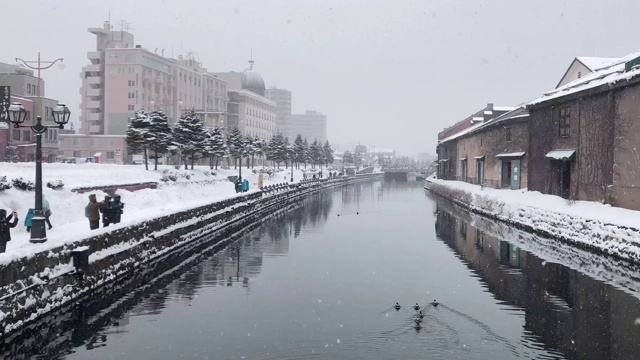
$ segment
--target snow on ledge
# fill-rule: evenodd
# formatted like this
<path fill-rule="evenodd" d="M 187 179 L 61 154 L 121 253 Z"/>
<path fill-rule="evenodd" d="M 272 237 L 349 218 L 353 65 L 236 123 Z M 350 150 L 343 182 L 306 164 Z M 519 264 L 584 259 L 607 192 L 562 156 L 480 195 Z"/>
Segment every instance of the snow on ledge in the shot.
<path fill-rule="evenodd" d="M 429 178 L 424 185 L 429 190 L 480 213 L 510 224 L 523 227 L 560 240 L 594 251 L 636 263 L 640 263 L 640 232 L 637 220 L 640 216 L 640 211 L 618 208 L 596 202 L 580 201 L 569 203 L 566 199 L 533 191 L 483 188 L 463 182 Z"/>

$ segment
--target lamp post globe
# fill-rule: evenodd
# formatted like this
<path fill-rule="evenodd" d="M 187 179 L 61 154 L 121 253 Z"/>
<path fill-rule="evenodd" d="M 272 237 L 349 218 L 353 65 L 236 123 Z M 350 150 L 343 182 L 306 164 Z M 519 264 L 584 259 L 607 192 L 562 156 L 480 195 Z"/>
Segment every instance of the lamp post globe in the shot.
<path fill-rule="evenodd" d="M 26 119 L 27 112 L 23 105 L 20 103 L 16 102 L 11 105 L 8 109 L 8 113 L 10 122 L 14 124 L 18 128 Z"/>
<path fill-rule="evenodd" d="M 70 111 L 66 105 L 64 104 L 58 104 L 58 105 L 54 107 L 52 111 L 54 122 L 58 125 L 60 129 L 64 128 L 64 125 L 68 123 L 69 121 L 70 115 Z"/>

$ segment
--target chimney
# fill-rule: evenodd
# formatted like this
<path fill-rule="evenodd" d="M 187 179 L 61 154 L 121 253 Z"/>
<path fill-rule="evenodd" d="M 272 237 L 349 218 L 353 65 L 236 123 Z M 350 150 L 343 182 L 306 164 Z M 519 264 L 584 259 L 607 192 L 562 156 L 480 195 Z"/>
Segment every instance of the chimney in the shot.
<path fill-rule="evenodd" d="M 135 48 L 140 49 L 141 49 L 141 45 L 136 45 Z"/>
<path fill-rule="evenodd" d="M 488 103 L 487 106 L 486 110 L 489 111 L 493 111 L 493 107 L 494 107 L 493 103 Z"/>

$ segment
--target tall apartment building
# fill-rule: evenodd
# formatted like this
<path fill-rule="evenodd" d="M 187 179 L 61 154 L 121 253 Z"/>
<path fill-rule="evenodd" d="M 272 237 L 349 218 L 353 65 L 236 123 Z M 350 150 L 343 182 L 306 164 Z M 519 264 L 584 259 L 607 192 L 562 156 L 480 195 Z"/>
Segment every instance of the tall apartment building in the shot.
<path fill-rule="evenodd" d="M 276 87 L 269 87 L 265 93 L 267 98 L 276 103 L 276 131 L 281 133 L 291 139 L 295 137 L 291 132 L 291 112 L 292 96 L 290 91 L 285 89 L 280 89 Z"/>
<path fill-rule="evenodd" d="M 242 73 L 234 72 L 212 73 L 213 76 L 224 81 L 227 85 L 228 100 L 226 121 L 224 125 L 226 129 L 238 128 L 242 134 L 267 140 L 271 139 L 276 130 L 276 103 L 265 97 L 265 85 L 261 75 L 253 70 L 253 61 L 250 61 L 250 68 Z"/>
<path fill-rule="evenodd" d="M 105 22 L 103 28 L 91 28 L 87 30 L 96 36 L 96 50 L 88 53 L 90 64 L 84 67 L 82 72 L 80 134 L 65 142 L 65 156 L 93 157 L 97 154 L 124 154 L 126 150 L 124 138 L 130 119 L 137 110 L 161 110 L 165 112 L 172 123 L 176 121 L 184 109 L 193 109 L 202 116 L 205 126 L 215 126 L 223 121 L 227 105 L 226 83 L 208 73 L 201 63 L 190 55 L 185 58 L 181 55 L 176 59 L 164 57 L 164 51 L 151 51 L 134 42 L 134 35 L 127 31 L 113 31 L 109 22 Z M 110 157 L 103 160 L 118 162 L 117 157 Z M 88 137 L 97 136 L 95 140 L 83 140 L 82 136 Z M 99 144 L 109 144 L 108 148 L 101 148 Z M 127 158 L 126 154 L 121 157 L 126 162 Z M 91 143 L 98 145 L 90 147 Z"/>
<path fill-rule="evenodd" d="M 305 114 L 293 114 L 291 117 L 291 133 L 294 138 L 299 134 L 309 142 L 313 142 L 316 139 L 323 143 L 327 140 L 327 116 L 317 111 L 306 110 Z"/>
<path fill-rule="evenodd" d="M 38 87 L 38 79 L 32 70 L 9 64 L 4 63 L 0 63 L 0 85 L 5 86 L 10 86 L 11 96 L 21 98 L 14 101 L 23 103 L 23 106 L 29 107 L 29 123 L 34 124 L 35 116 L 42 116 L 43 125 L 52 126 L 47 132 L 43 134 L 42 142 L 43 148 L 43 161 L 48 162 L 54 162 L 58 153 L 58 130 L 52 116 L 52 109 L 58 104 L 57 100 L 52 99 L 45 97 L 45 81 L 40 78 L 40 87 Z M 34 161 L 34 151 L 27 151 L 22 148 L 30 146 L 35 147 L 35 138 L 31 131 L 22 129 L 22 131 L 11 131 L 11 141 L 15 141 L 19 145 L 21 149 L 19 157 L 20 161 Z M 0 161 L 5 161 L 3 156 Z"/>

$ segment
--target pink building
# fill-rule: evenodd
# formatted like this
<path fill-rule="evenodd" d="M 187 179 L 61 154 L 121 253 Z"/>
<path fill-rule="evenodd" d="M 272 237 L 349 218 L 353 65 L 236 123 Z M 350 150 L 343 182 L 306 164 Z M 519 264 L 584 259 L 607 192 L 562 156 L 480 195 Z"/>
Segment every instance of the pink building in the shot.
<path fill-rule="evenodd" d="M 2 124 L 0 127 L 0 157 L 1 161 L 11 161 L 8 156 L 18 157 L 14 159 L 20 162 L 31 161 L 35 161 L 35 134 L 28 128 L 21 128 L 17 129 L 11 124 L 6 125 Z M 33 100 L 15 96 L 11 96 L 11 103 L 21 103 L 27 111 L 27 116 L 23 125 L 27 126 L 34 124 L 33 114 L 34 106 Z M 45 153 L 43 156 L 43 161 L 48 162 L 48 158 Z M 15 146 L 15 148 L 7 148 L 10 146 Z"/>
<path fill-rule="evenodd" d="M 82 134 L 59 134 L 58 136 L 60 143 L 59 147 L 60 151 L 60 156 L 59 161 L 72 158 L 81 158 L 83 162 L 87 159 L 93 162 L 101 163 L 120 164 L 131 163 L 130 158 L 127 153 L 125 135 L 92 135 L 90 136 Z"/>

